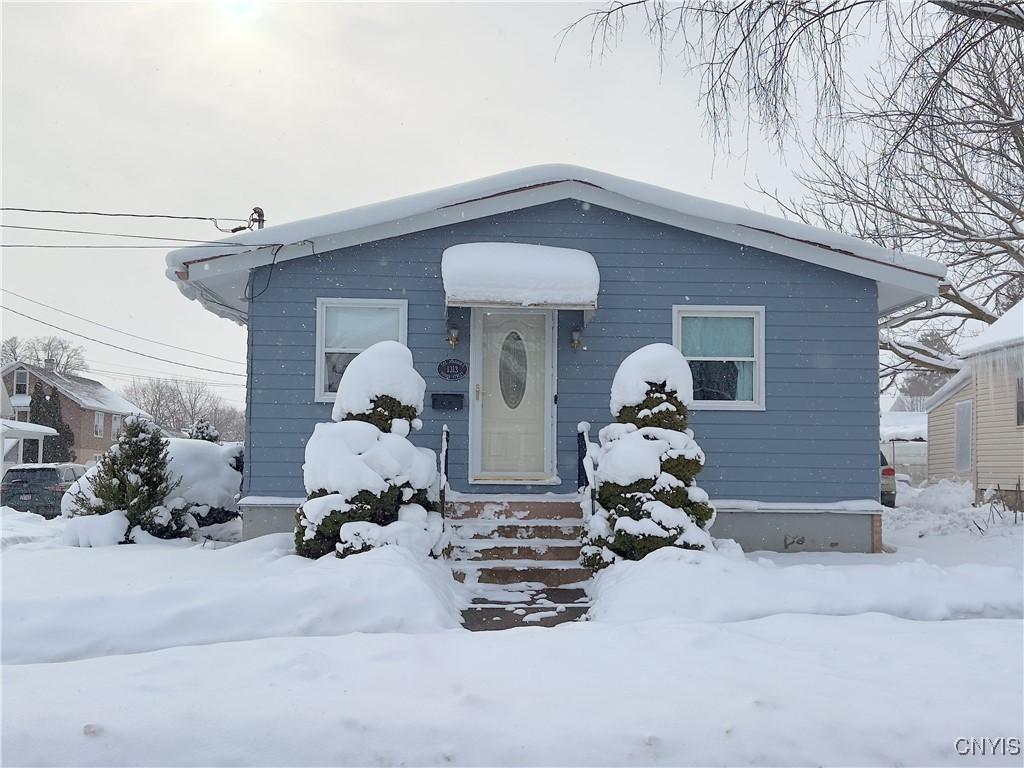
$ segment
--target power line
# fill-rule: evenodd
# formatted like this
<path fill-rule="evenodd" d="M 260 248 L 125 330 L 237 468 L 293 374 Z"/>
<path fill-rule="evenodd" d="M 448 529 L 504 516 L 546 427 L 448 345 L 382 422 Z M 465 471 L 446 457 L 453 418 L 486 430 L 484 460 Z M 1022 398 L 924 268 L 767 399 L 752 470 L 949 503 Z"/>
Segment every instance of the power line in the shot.
<path fill-rule="evenodd" d="M 89 230 L 28 226 L 24 225 L 0 224 L 1 228 L 34 231 L 107 236 L 136 239 L 157 240 L 202 244 L 235 245 L 244 245 L 241 243 L 229 243 L 206 240 L 165 236 L 156 236 Z"/>
<path fill-rule="evenodd" d="M 240 222 L 250 224 L 251 218 L 215 217 L 162 214 L 86 211 L 51 209 L 40 209 L 16 207 L 2 207 L 0 211 L 49 214 L 97 216 L 109 217 L 146 218 L 155 218 L 175 220 L 183 220 L 206 221 L 212 222 L 216 228 L 221 229 L 219 222 L 223 221 Z"/>
<path fill-rule="evenodd" d="M 26 301 L 69 316 L 96 326 L 122 334 L 136 339 L 196 355 L 207 357 L 238 365 L 244 365 L 244 363 L 215 355 L 201 352 L 159 341 L 121 330 L 116 328 L 75 314 L 59 308 L 28 297 L 7 289 L 0 288 L 2 292 Z"/>
<path fill-rule="evenodd" d="M 214 387 L 226 387 L 240 389 L 245 389 L 245 384 L 236 384 L 228 382 L 221 382 L 205 379 L 186 378 L 172 375 L 155 376 L 122 371 L 113 371 L 97 368 L 90 368 L 85 372 L 100 374 L 116 378 L 129 379 L 137 379 L 158 381 L 195 382 Z"/>
<path fill-rule="evenodd" d="M 106 346 L 140 356 L 183 367 L 237 377 L 246 378 L 245 374 L 236 373 L 189 364 L 154 356 L 97 339 L 36 318 L 8 307 L 3 307 L 4 310 L 63 332 Z"/>
<path fill-rule="evenodd" d="M 137 245 L 115 244 L 106 245 L 90 244 L 22 244 L 0 243 L 0 247 L 5 248 L 69 249 L 154 249 L 167 250 L 168 245 Z M 257 248 L 270 247 L 278 245 L 273 243 L 255 243 L 251 244 L 235 243 L 206 243 L 202 244 L 188 245 L 181 246 L 181 250 L 188 249 L 231 247 L 240 247 Z"/>

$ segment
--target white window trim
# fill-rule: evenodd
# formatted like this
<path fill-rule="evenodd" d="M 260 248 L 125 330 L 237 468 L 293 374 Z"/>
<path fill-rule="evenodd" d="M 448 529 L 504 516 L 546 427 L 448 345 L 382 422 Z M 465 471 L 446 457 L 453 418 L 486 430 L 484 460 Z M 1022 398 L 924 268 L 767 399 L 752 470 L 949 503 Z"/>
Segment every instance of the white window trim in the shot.
<path fill-rule="evenodd" d="M 14 375 L 14 395 L 24 395 L 29 394 L 29 377 L 27 369 L 16 369 Z M 18 390 L 19 378 L 23 376 L 24 378 L 25 391 L 20 393 Z"/>
<path fill-rule="evenodd" d="M 111 414 L 111 438 L 116 439 L 123 428 L 123 416 L 118 414 Z"/>
<path fill-rule="evenodd" d="M 325 324 L 327 308 L 340 306 L 344 307 L 363 306 L 397 308 L 399 312 L 399 342 L 407 345 L 408 309 L 408 301 L 403 299 L 347 298 L 318 297 L 316 313 L 315 372 L 315 402 L 334 402 L 337 393 L 327 392 L 324 365 L 324 356 L 327 351 L 351 353 L 360 353 L 362 349 L 335 348 L 325 349 Z"/>
<path fill-rule="evenodd" d="M 94 437 L 99 438 L 104 438 L 105 420 L 105 413 L 97 411 L 94 414 Z"/>
<path fill-rule="evenodd" d="M 974 401 L 969 399 L 956 402 L 954 406 L 953 454 L 953 471 L 958 474 L 966 474 L 971 472 L 974 465 L 973 446 L 974 420 Z M 960 449 L 963 444 L 966 448 L 966 455 L 963 455 Z M 967 423 L 962 423 L 961 413 L 966 414 L 962 419 Z"/>
<path fill-rule="evenodd" d="M 689 406 L 690 410 L 723 410 L 765 411 L 765 310 L 764 305 L 694 305 L 687 304 L 672 306 L 672 344 L 681 351 L 682 347 L 682 337 L 681 319 L 685 316 L 708 317 L 750 317 L 754 319 L 754 397 L 752 401 L 695 401 Z M 692 358 L 696 360 L 734 360 L 749 361 L 749 358 L 717 358 Z"/>

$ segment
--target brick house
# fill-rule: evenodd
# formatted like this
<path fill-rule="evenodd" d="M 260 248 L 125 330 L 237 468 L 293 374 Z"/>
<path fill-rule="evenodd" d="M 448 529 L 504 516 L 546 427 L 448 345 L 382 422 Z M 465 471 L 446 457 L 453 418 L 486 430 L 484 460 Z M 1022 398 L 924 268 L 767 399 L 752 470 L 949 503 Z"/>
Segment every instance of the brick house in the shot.
<path fill-rule="evenodd" d="M 126 416 L 136 414 L 150 418 L 140 408 L 97 381 L 78 376 L 56 373 L 51 363 L 42 367 L 17 361 L 4 364 L 0 372 L 17 421 L 29 421 L 31 395 L 36 383 L 41 382 L 48 393 L 56 393 L 60 399 L 63 418 L 74 435 L 75 462 L 83 464 L 91 462 L 115 442 Z M 35 461 L 34 446 L 22 447 L 25 456 L 6 456 L 8 446 L 4 446 L 4 462 Z M 12 446 L 10 450 L 16 451 L 18 447 Z"/>

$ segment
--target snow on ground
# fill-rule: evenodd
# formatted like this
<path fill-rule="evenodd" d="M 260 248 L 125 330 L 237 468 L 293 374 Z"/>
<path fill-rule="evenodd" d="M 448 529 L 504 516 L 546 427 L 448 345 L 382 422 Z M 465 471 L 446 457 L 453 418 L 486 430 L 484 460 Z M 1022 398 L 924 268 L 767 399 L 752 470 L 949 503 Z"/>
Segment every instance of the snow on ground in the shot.
<path fill-rule="evenodd" d="M 963 565 L 944 568 L 921 561 L 888 564 L 877 560 L 860 565 L 782 564 L 764 558 L 754 559 L 711 551 L 703 552 L 667 548 L 656 551 L 639 562 L 623 562 L 596 576 L 590 589 L 593 605 L 590 612 L 592 620 L 625 623 L 666 616 L 697 622 L 736 621 L 783 613 L 838 615 L 879 612 L 910 619 L 935 620 L 973 617 L 1020 618 L 1024 609 L 1024 589 L 1019 568 L 980 565 Z"/>
<path fill-rule="evenodd" d="M 293 555 L 290 534 L 276 534 L 222 549 L 181 542 L 80 549 L 75 547 L 23 550 L 8 547 L 3 557 L 3 663 L 12 664 L 67 660 L 235 640 L 294 635 L 338 635 L 350 632 L 427 632 L 461 626 L 461 599 L 448 569 L 441 563 L 415 557 L 399 547 L 387 547 L 344 560 L 331 557 L 313 561 Z"/>
<path fill-rule="evenodd" d="M 79 549 L 59 543 L 63 523 L 3 510 L 3 743 L 5 764 L 76 765 L 352 764 L 629 765 L 1021 765 L 1019 755 L 964 757 L 956 752 L 956 738 L 1019 738 L 1022 713 L 1021 551 L 1023 526 L 981 507 L 962 506 L 963 489 L 902 494 L 905 505 L 883 515 L 887 554 L 797 553 L 658 553 L 647 562 L 614 567 L 603 575 L 592 622 L 474 634 L 457 628 L 461 593 L 440 562 L 410 564 L 394 546 L 340 560 L 311 561 L 293 556 L 288 535 L 276 535 L 217 549 L 187 542 Z M 658 571 L 676 583 L 670 598 L 652 588 L 641 595 L 636 583 Z M 1011 616 L 930 621 L 959 616 Z"/>
<path fill-rule="evenodd" d="M 569 624 L 554 629 L 524 628 L 501 632 L 274 639 L 186 648 L 69 663 L 7 667 L 3 739 L 7 764 L 140 765 L 739 765 L 1019 765 L 1019 758 L 962 758 L 953 747 L 958 736 L 1020 734 L 1021 624 L 1009 621 L 914 622 L 876 614 L 846 617 L 780 616 L 732 624 L 686 624 L 667 620 L 633 625 Z"/>
<path fill-rule="evenodd" d="M 15 545 L 36 544 L 50 544 L 62 538 L 65 520 L 59 518 L 52 520 L 48 520 L 34 513 L 19 511 L 3 505 L 0 509 L 0 546 L 3 550 Z"/>

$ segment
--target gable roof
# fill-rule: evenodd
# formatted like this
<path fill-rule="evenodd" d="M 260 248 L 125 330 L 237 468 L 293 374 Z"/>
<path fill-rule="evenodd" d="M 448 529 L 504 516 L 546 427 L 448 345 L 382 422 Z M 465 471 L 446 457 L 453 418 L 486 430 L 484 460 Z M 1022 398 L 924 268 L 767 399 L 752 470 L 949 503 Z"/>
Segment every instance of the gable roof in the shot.
<path fill-rule="evenodd" d="M 850 236 L 576 166 L 544 165 L 521 169 L 453 186 L 236 235 L 214 244 L 181 248 L 168 253 L 166 274 L 186 297 L 198 300 L 213 313 L 244 324 L 248 307 L 244 294 L 249 270 L 259 266 L 564 199 L 575 199 L 875 280 L 879 290 L 879 313 L 885 313 L 936 294 L 939 282 L 945 275 L 945 267 L 937 262 L 887 249 Z"/>
<path fill-rule="evenodd" d="M 1007 311 L 977 336 L 968 340 L 961 345 L 960 355 L 964 357 L 971 357 L 982 354 L 992 353 L 1015 346 L 1024 345 L 1024 301 L 1021 301 Z"/>
<path fill-rule="evenodd" d="M 57 373 L 42 367 L 18 361 L 13 361 L 3 366 L 0 375 L 5 375 L 17 368 L 24 368 L 40 379 L 52 386 L 83 408 L 103 412 L 124 415 L 138 414 L 148 419 L 153 418 L 137 406 L 97 381 L 78 376 Z"/>

